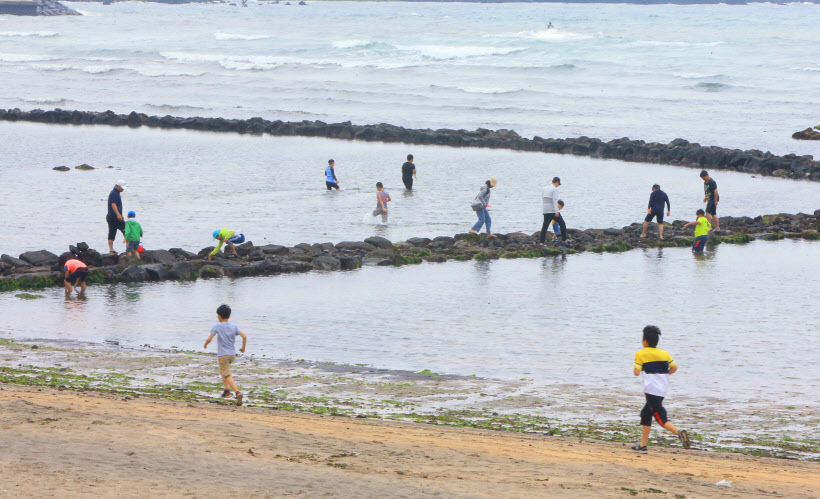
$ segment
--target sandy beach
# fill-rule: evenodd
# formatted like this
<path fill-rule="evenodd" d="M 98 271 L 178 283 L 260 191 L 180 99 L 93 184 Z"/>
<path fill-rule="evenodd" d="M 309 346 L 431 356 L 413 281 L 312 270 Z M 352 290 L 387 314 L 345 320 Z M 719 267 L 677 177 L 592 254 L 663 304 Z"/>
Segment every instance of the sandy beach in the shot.
<path fill-rule="evenodd" d="M 275 497 L 288 496 L 327 497 L 623 497 L 656 493 L 664 497 L 715 497 L 760 496 L 816 497 L 820 492 L 817 463 L 657 448 L 647 455 L 631 454 L 624 445 L 469 429 L 457 429 L 201 403 L 178 402 L 44 388 L 2 385 L 0 391 L 2 436 L 0 468 L 4 470 L 0 495 L 24 497 L 143 496 L 187 497 Z M 722 480 L 731 482 L 731 487 L 714 485 Z"/>

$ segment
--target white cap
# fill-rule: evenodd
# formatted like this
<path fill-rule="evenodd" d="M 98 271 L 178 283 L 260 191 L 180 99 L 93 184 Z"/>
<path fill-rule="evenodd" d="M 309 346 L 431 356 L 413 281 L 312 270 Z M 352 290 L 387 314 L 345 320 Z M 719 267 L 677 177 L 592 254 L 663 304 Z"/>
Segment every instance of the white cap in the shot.
<path fill-rule="evenodd" d="M 124 189 L 126 188 L 126 184 L 125 180 L 121 180 L 123 179 L 119 180 L 114 184 Z"/>

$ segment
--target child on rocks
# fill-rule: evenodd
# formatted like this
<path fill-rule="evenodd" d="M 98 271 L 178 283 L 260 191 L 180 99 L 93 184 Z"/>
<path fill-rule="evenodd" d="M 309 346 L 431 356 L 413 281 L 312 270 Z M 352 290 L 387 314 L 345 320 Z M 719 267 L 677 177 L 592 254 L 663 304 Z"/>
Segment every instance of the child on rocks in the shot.
<path fill-rule="evenodd" d="M 387 203 L 391 201 L 390 194 L 384 190 L 382 182 L 377 182 L 376 186 L 377 190 L 377 205 L 375 209 L 372 214 L 375 217 L 381 215 L 382 223 L 387 223 L 388 218 L 388 214 Z"/>
<path fill-rule="evenodd" d="M 226 243 L 231 252 L 228 257 L 237 258 L 237 253 L 235 247 L 236 244 L 242 244 L 245 240 L 245 236 L 241 233 L 237 235 L 234 231 L 230 231 L 225 228 L 214 230 L 212 234 L 214 239 L 220 241 L 217 245 L 207 257 L 209 261 L 214 255 L 218 254 L 222 246 Z"/>
<path fill-rule="evenodd" d="M 696 221 L 685 224 L 684 228 L 694 225 L 696 225 L 694 234 L 695 238 L 692 248 L 692 253 L 703 253 L 705 247 L 709 237 L 709 232 L 711 229 L 711 224 L 705 216 L 705 213 L 703 209 L 698 209 L 696 213 Z"/>
<path fill-rule="evenodd" d="M 235 393 L 237 406 L 242 406 L 243 395 L 238 389 L 233 379 L 230 368 L 231 363 L 235 360 L 235 339 L 237 335 L 242 337 L 242 347 L 238 350 L 243 353 L 245 352 L 247 337 L 236 325 L 228 322 L 231 314 L 231 309 L 228 305 L 224 304 L 217 308 L 217 312 L 218 324 L 213 326 L 209 336 L 204 345 L 205 350 L 216 335 L 218 346 L 218 357 L 219 371 L 223 380 L 224 390 L 222 394 L 222 398 L 229 398 Z"/>
<path fill-rule="evenodd" d="M 128 211 L 128 219 L 125 225 L 124 232 L 123 232 L 126 243 L 126 254 L 127 254 L 140 260 L 139 249 L 140 240 L 143 234 L 143 231 L 140 224 L 135 219 L 136 215 L 134 211 Z"/>
<path fill-rule="evenodd" d="M 644 348 L 636 353 L 633 369 L 634 376 L 638 376 L 643 372 L 643 384 L 646 402 L 640 414 L 642 430 L 641 442 L 630 448 L 635 451 L 646 453 L 653 417 L 665 429 L 677 435 L 685 450 L 691 446 L 687 431 L 678 429 L 668 420 L 666 411 L 662 404 L 668 390 L 669 376 L 677 371 L 677 365 L 668 352 L 656 348 L 661 334 L 660 330 L 657 326 L 649 325 L 643 329 L 642 344 Z"/>
<path fill-rule="evenodd" d="M 554 234 L 552 240 L 552 244 L 558 244 L 558 239 L 561 235 L 561 230 L 560 226 L 557 221 L 553 220 L 552 227 Z M 564 203 L 561 199 L 557 203 L 559 211 L 563 209 Z"/>

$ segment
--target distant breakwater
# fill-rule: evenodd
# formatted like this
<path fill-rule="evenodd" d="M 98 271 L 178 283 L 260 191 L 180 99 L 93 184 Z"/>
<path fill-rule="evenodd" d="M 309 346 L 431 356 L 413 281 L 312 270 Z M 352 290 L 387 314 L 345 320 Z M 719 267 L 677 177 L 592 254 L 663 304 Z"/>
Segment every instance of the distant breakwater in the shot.
<path fill-rule="evenodd" d="M 412 238 L 396 244 L 382 237 L 336 243 L 298 244 L 292 247 L 272 244 L 257 247 L 250 241 L 236 246 L 238 258 L 225 258 L 226 253 L 219 253 L 211 260 L 206 260 L 213 247 L 202 248 L 197 254 L 178 248 L 143 251 L 141 261 L 125 255 L 101 254 L 84 243 L 69 246 L 68 251 L 58 255 L 45 250 L 27 252 L 15 257 L 5 254 L 0 257 L 0 291 L 23 289 L 41 289 L 62 285 L 62 266 L 67 259 L 76 258 L 86 263 L 90 269 L 88 282 L 92 284 L 145 282 L 173 280 L 190 281 L 209 278 L 257 276 L 307 272 L 313 270 L 329 271 L 352 270 L 367 266 L 397 266 L 433 262 L 551 257 L 560 257 L 581 252 L 620 252 L 638 248 L 689 247 L 693 241 L 693 228 L 683 229 L 684 221 L 677 221 L 665 225 L 665 240 L 658 240 L 656 225 L 652 224 L 647 238 L 640 238 L 642 223 L 637 223 L 618 229 L 567 230 L 572 244 L 539 246 L 538 235 L 521 233 L 497 234 L 496 238 L 467 233 L 432 238 Z M 820 208 L 812 214 L 784 214 L 755 217 L 721 217 L 723 232 L 710 238 L 710 245 L 725 243 L 740 244 L 759 239 L 765 240 L 794 239 L 820 240 Z"/>
<path fill-rule="evenodd" d="M 753 174 L 803 180 L 820 181 L 820 163 L 810 155 L 798 156 L 794 154 L 780 156 L 758 150 L 729 149 L 715 146 L 704 146 L 681 139 L 675 139 L 667 144 L 622 138 L 605 142 L 599 139 L 586 137 L 559 139 L 538 137 L 524 138 L 514 131 L 503 129 L 495 130 L 411 129 L 388 124 L 356 125 L 346 122 L 330 124 L 318 121 L 284 122 L 280 120 L 271 121 L 262 118 L 236 119 L 198 117 L 151 116 L 134 112 L 127 114 L 117 114 L 111 111 L 99 112 L 73 111 L 57 109 L 46 111 L 38 109 L 28 111 L 0 109 L 0 120 L 75 125 L 99 125 L 177 129 L 261 135 L 318 137 L 345 140 L 457 147 L 471 147 L 562 154 L 645 163 L 664 164 L 711 170 L 729 170 Z"/>

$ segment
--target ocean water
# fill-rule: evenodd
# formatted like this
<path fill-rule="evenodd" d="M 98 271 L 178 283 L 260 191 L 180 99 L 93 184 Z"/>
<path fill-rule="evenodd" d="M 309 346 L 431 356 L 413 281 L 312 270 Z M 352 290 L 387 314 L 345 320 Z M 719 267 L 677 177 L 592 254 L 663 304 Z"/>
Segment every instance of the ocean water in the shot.
<path fill-rule="evenodd" d="M 563 258 L 422 264 L 418 266 L 365 268 L 349 272 L 318 272 L 270 277 L 88 287 L 87 300 L 66 299 L 61 289 L 41 290 L 42 300 L 20 300 L 11 293 L 0 293 L 0 307 L 4 312 L 3 334 L 18 338 L 42 338 L 101 342 L 107 339 L 128 347 L 155 346 L 199 350 L 212 325 L 217 305 L 228 302 L 234 310 L 232 319 L 249 337 L 249 355 L 366 364 L 371 366 L 516 380 L 528 377 L 537 385 L 579 384 L 582 390 L 637 391 L 631 368 L 634 352 L 640 349 L 641 329 L 647 324 L 657 324 L 663 331 L 661 347 L 671 352 L 681 369 L 672 379 L 674 397 L 716 398 L 747 407 L 796 404 L 817 409 L 820 405 L 816 390 L 820 378 L 820 338 L 814 328 L 820 317 L 812 291 L 820 287 L 820 242 L 783 240 L 776 242 L 754 242 L 743 246 L 721 245 L 699 260 L 686 248 L 656 249 L 615 254 L 580 254 Z"/>
<path fill-rule="evenodd" d="M 352 121 L 359 124 L 386 122 L 412 127 L 514 129 L 527 136 L 568 137 L 584 135 L 608 139 L 623 137 L 665 142 L 678 137 L 705 144 L 820 156 L 820 144 L 791 140 L 791 133 L 816 124 L 820 99 L 820 42 L 816 35 L 820 5 L 799 3 L 735 6 L 406 3 L 396 2 L 311 2 L 307 7 L 251 1 L 247 8 L 218 4 L 163 5 L 138 2 L 72 3 L 85 17 L 28 18 L 0 15 L 0 68 L 5 78 L 0 90 L 0 107 L 136 111 L 160 115 L 246 117 L 292 120 Z M 550 20 L 556 29 L 545 29 Z"/>
<path fill-rule="evenodd" d="M 434 237 L 468 231 L 477 219 L 469 205 L 487 178 L 497 176 L 499 185 L 491 193 L 492 230 L 500 233 L 539 231 L 542 223 L 541 191 L 556 174 L 562 178 L 561 196 L 567 205 L 562 212 L 569 228 L 618 228 L 643 220 L 652 184 L 658 182 L 671 198 L 672 220 L 694 220 L 696 210 L 703 207 L 703 185 L 697 169 L 538 153 L 354 142 L 316 138 L 253 136 L 182 131 L 13 123 L 0 123 L 0 182 L 8 187 L 0 198 L 0 252 L 16 255 L 27 250 L 47 249 L 58 254 L 82 240 L 99 250 L 107 248 L 106 202 L 114 183 L 124 178 L 129 186 L 122 196 L 124 211 L 134 210 L 143 227 L 145 246 L 150 249 L 180 247 L 195 251 L 212 244 L 211 232 L 222 227 L 243 232 L 255 245 L 354 241 L 377 235 L 397 242 L 413 237 Z M 719 215 L 748 216 L 782 213 L 811 213 L 820 208 L 820 184 L 720 171 L 713 172 L 721 197 Z M 370 214 L 376 205 L 375 184 L 381 180 L 392 197 L 388 223 L 380 226 Z M 411 193 L 406 192 L 401 181 L 401 166 L 408 152 L 415 154 L 418 178 Z M 328 158 L 334 158 L 342 192 L 326 191 L 324 172 Z M 92 171 L 52 172 L 54 165 L 75 166 L 84 163 L 97 167 Z M 120 234 L 114 248 L 125 251 Z"/>

